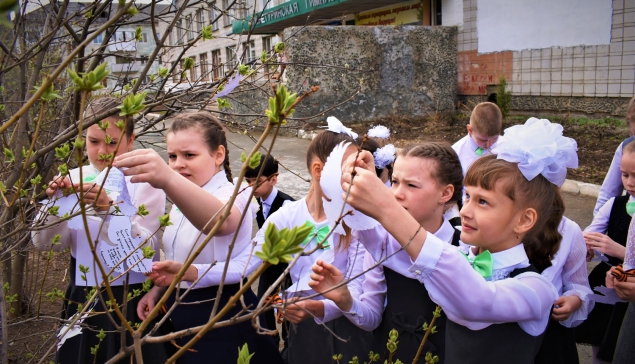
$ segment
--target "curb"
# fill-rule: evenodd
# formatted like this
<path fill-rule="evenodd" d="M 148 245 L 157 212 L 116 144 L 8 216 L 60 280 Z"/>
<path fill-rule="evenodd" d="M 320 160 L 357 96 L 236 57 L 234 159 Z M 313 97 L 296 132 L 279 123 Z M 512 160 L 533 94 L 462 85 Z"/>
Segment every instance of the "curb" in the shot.
<path fill-rule="evenodd" d="M 578 195 L 586 197 L 597 198 L 599 194 L 600 188 L 601 186 L 599 185 L 572 180 L 566 179 L 561 188 L 561 191 L 573 195 Z M 299 129 L 297 132 L 297 138 L 312 140 L 317 134 L 315 131 Z"/>

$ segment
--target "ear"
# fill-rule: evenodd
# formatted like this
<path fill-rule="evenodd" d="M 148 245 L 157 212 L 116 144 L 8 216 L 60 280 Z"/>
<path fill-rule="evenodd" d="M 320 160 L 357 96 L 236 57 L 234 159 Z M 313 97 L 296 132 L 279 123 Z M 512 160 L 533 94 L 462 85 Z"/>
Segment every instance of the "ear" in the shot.
<path fill-rule="evenodd" d="M 519 219 L 515 227 L 515 231 L 520 235 L 524 235 L 532 229 L 536 222 L 538 217 L 537 211 L 533 208 L 527 208 L 521 211 L 519 215 Z"/>
<path fill-rule="evenodd" d="M 220 145 L 215 151 L 211 153 L 212 156 L 215 160 L 215 165 L 218 166 L 222 165 L 224 163 L 226 151 L 224 146 Z"/>
<path fill-rule="evenodd" d="M 440 200 L 439 202 L 440 204 L 444 204 L 448 202 L 452 197 L 454 193 L 454 186 L 451 184 L 447 184 L 449 185 L 444 186 L 441 192 Z"/>
<path fill-rule="evenodd" d="M 469 124 L 468 123 L 467 128 L 468 133 L 471 137 L 473 131 L 472 128 L 473 127 Z"/>
<path fill-rule="evenodd" d="M 314 158 L 311 164 L 311 169 L 310 169 L 313 180 L 314 179 L 319 182 L 324 165 L 318 158 Z"/>
<path fill-rule="evenodd" d="M 276 183 L 277 185 L 277 179 L 278 175 L 277 173 L 273 175 L 270 179 L 270 183 L 275 186 Z"/>

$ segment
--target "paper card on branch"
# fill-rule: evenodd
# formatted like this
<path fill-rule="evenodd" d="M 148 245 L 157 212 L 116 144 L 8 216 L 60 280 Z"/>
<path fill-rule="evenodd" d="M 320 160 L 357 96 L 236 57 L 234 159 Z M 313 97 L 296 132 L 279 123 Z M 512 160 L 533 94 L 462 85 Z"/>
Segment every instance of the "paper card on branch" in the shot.
<path fill-rule="evenodd" d="M 119 271 L 123 271 L 122 265 L 124 259 L 126 260 L 127 268 L 132 267 L 130 270 L 141 273 L 151 272 L 152 260 L 143 257 L 143 252 L 138 247 L 143 241 L 142 237 L 133 236 L 131 223 L 129 217 L 125 216 L 111 216 L 108 228 L 108 238 L 111 242 L 103 241 L 100 248 L 100 254 L 102 259 L 109 267 L 114 268 Z"/>
<path fill-rule="evenodd" d="M 111 168 L 109 172 L 108 169 L 105 169 L 95 178 L 94 182 L 99 185 L 103 185 L 106 190 L 120 192 L 127 188 L 124 174 L 120 169 L 116 168 Z M 106 179 L 106 175 L 107 171 L 108 174 Z"/>
<path fill-rule="evenodd" d="M 58 351 L 65 342 L 66 340 L 82 333 L 82 329 L 81 324 L 83 323 L 84 319 L 88 317 L 89 313 L 93 311 L 96 301 L 92 303 L 92 307 L 88 310 L 76 321 L 71 328 L 70 323 L 62 326 L 57 334 L 58 339 L 57 348 Z M 70 319 L 69 317 L 69 322 L 71 322 L 80 314 L 77 311 Z"/>
<path fill-rule="evenodd" d="M 340 216 L 340 212 L 344 203 L 344 199 L 342 198 L 343 190 L 341 186 L 342 166 L 342 161 L 346 150 L 350 144 L 343 142 L 336 146 L 327 159 L 320 180 L 320 185 L 326 197 L 323 200 L 325 213 L 329 222 L 333 225 Z M 352 210 L 352 215 L 347 215 L 342 219 L 352 230 L 367 230 L 376 227 L 379 223 L 370 217 L 361 213 L 348 204 L 346 204 L 342 213 L 344 214 Z M 341 223 L 335 228 L 334 232 L 342 235 L 346 235 Z"/>
<path fill-rule="evenodd" d="M 602 295 L 596 294 L 589 295 L 590 299 L 596 302 L 613 305 L 618 302 L 627 302 L 619 297 L 614 289 L 608 288 L 604 286 L 600 286 L 593 289 L 603 294 Z"/>

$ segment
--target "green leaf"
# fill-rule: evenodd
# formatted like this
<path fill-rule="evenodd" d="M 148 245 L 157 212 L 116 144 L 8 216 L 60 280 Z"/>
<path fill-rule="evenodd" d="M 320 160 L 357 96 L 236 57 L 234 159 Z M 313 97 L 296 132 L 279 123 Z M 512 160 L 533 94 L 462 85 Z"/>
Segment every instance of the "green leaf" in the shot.
<path fill-rule="evenodd" d="M 30 178 L 30 183 L 35 186 L 39 185 L 40 184 L 42 180 L 42 177 L 39 173 L 37 176 L 31 179 Z"/>
<path fill-rule="evenodd" d="M 282 53 L 284 51 L 285 47 L 285 43 L 283 42 L 278 42 L 274 47 L 274 51 L 277 53 Z"/>
<path fill-rule="evenodd" d="M 143 35 L 142 31 L 143 31 L 141 26 L 140 26 L 136 28 L 134 32 L 135 36 L 135 41 L 140 42 L 138 41 L 142 41 L 143 37 Z"/>
<path fill-rule="evenodd" d="M 68 157 L 70 153 L 70 145 L 68 144 L 63 144 L 62 146 L 58 147 L 55 148 L 55 154 L 56 158 L 60 159 L 64 159 Z"/>
<path fill-rule="evenodd" d="M 248 165 L 250 169 L 256 169 L 260 164 L 262 154 L 259 152 L 258 151 L 254 153 L 250 159 Z"/>
<path fill-rule="evenodd" d="M 77 137 L 74 142 L 74 144 L 73 144 L 75 148 L 79 149 L 83 148 L 84 144 L 84 141 L 82 136 L 77 136 Z M 109 135 L 107 134 L 106 134 L 107 136 Z"/>
<path fill-rule="evenodd" d="M 96 335 L 100 342 L 104 340 L 103 339 L 107 336 L 106 335 L 103 329 L 100 329 L 100 332 Z"/>
<path fill-rule="evenodd" d="M 59 166 L 58 165 L 58 170 L 61 176 L 65 176 L 68 175 L 68 168 L 67 164 L 63 164 Z"/>
<path fill-rule="evenodd" d="M 149 292 L 153 285 L 153 284 L 152 280 L 148 279 L 142 283 L 142 288 L 144 292 Z"/>
<path fill-rule="evenodd" d="M 134 16 L 138 14 L 139 12 L 139 10 L 135 7 L 133 6 L 129 8 L 126 13 L 131 16 Z"/>
<path fill-rule="evenodd" d="M 52 101 L 56 99 L 63 98 L 55 91 L 53 83 L 52 83 L 40 97 L 42 101 L 48 102 Z M 34 92 L 35 92 L 39 91 L 40 87 L 41 86 L 34 86 Z"/>
<path fill-rule="evenodd" d="M 84 273 L 85 274 L 89 272 L 90 270 L 90 268 L 81 264 L 79 264 L 79 268 L 80 272 Z"/>
<path fill-rule="evenodd" d="M 241 154 L 241 162 L 243 162 L 243 164 L 246 160 L 247 159 L 245 151 L 244 150 Z"/>
<path fill-rule="evenodd" d="M 145 216 L 149 215 L 150 211 L 147 210 L 145 206 L 145 204 L 141 204 L 138 208 L 137 213 L 137 215 L 142 216 L 142 217 Z"/>
<path fill-rule="evenodd" d="M 102 121 L 98 121 L 98 126 L 102 131 L 106 131 L 109 127 L 110 125 L 108 121 L 106 120 L 100 120 Z"/>
<path fill-rule="evenodd" d="M 138 113 L 142 111 L 145 107 L 144 103 L 146 95 L 145 91 L 140 93 L 128 95 L 122 102 L 123 103 L 119 107 L 121 111 L 119 115 L 122 116 L 133 116 Z"/>
<path fill-rule="evenodd" d="M 169 213 L 158 217 L 160 223 L 160 227 L 166 227 L 174 224 L 170 221 L 170 217 Z"/>
<path fill-rule="evenodd" d="M 251 359 L 255 353 L 249 353 L 248 346 L 246 342 L 242 347 L 238 349 L 238 357 L 237 364 L 249 364 Z"/>
<path fill-rule="evenodd" d="M 250 66 L 241 64 L 241 65 L 238 66 L 239 74 L 242 76 L 247 76 L 252 73 Z"/>
<path fill-rule="evenodd" d="M 194 64 L 194 59 L 190 57 L 186 57 L 188 58 L 185 58 L 183 64 L 183 68 L 186 70 L 190 70 L 193 68 Z"/>
<path fill-rule="evenodd" d="M 145 246 L 141 248 L 144 258 L 149 259 L 150 259 L 154 256 L 155 252 L 155 250 L 153 250 L 151 246 Z"/>
<path fill-rule="evenodd" d="M 123 130 L 124 130 L 126 123 L 124 122 L 126 121 L 120 120 L 115 124 L 118 129 Z"/>
<path fill-rule="evenodd" d="M 9 149 L 5 147 L 4 149 L 4 153 L 5 159 L 6 161 L 7 159 L 8 163 L 12 163 L 15 161 L 15 157 L 12 151 Z"/>
<path fill-rule="evenodd" d="M 168 77 L 168 72 L 169 72 L 168 68 L 164 67 L 159 67 L 158 71 L 158 75 L 162 78 L 164 78 Z"/>
<path fill-rule="evenodd" d="M 223 98 L 219 98 L 215 101 L 217 101 L 218 108 L 221 109 L 230 108 L 231 106 L 227 99 Z"/>
<path fill-rule="evenodd" d="M 0 181 L 0 190 L 1 192 L 6 194 L 7 190 L 7 189 L 4 183 L 2 182 L 4 181 Z"/>
<path fill-rule="evenodd" d="M 61 236 L 60 234 L 56 234 L 52 239 L 52 245 L 59 245 L 60 243 Z"/>
<path fill-rule="evenodd" d="M 214 38 L 213 34 L 212 25 L 207 25 L 209 26 L 205 26 L 202 30 L 201 37 L 202 40 L 210 40 Z"/>
<path fill-rule="evenodd" d="M 275 265 L 279 262 L 287 262 L 291 261 L 293 256 L 303 250 L 301 244 L 309 235 L 314 228 L 309 224 L 305 224 L 299 227 L 295 227 L 291 229 L 285 228 L 279 231 L 274 224 L 269 224 L 265 233 L 265 242 L 262 251 L 256 252 L 256 256 L 268 263 Z"/>

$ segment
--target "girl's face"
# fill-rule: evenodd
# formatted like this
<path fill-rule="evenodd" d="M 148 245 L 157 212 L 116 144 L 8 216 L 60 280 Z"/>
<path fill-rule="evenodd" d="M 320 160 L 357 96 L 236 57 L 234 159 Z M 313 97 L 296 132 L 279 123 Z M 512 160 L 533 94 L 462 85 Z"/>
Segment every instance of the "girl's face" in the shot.
<path fill-rule="evenodd" d="M 203 186 L 220 170 L 220 166 L 223 162 L 225 157 L 225 147 L 219 146 L 216 151 L 211 151 L 202 136 L 201 131 L 197 128 L 190 128 L 173 133 L 171 132 L 167 134 L 167 150 L 169 166 L 174 170 L 199 186 Z"/>
<path fill-rule="evenodd" d="M 104 133 L 97 124 L 91 126 L 87 129 L 86 136 L 86 150 L 90 163 L 96 168 L 101 171 L 107 167 L 110 160 L 104 160 L 103 157 L 109 154 L 113 154 L 117 156 L 132 150 L 134 139 L 134 134 L 128 138 L 115 124 L 119 119 L 111 117 L 104 119 L 109 122 L 109 126 Z M 115 150 L 121 136 L 122 139 L 119 148 Z"/>
<path fill-rule="evenodd" d="M 622 155 L 620 166 L 622 182 L 624 188 L 631 196 L 635 196 L 635 153 L 628 152 Z"/>
<path fill-rule="evenodd" d="M 514 203 L 502 190 L 500 186 L 502 182 L 498 182 L 493 190 L 488 190 L 475 186 L 466 186 L 466 196 L 464 205 L 460 212 L 462 224 L 461 240 L 467 244 L 479 247 L 483 250 L 488 250 L 493 253 L 511 248 L 520 242 L 515 232 L 516 224 L 520 219 L 520 211 L 514 207 Z"/>
<path fill-rule="evenodd" d="M 428 225 L 429 222 L 438 223 L 443 213 L 445 203 L 452 196 L 446 196 L 445 190 L 445 186 L 441 186 L 432 175 L 432 171 L 437 169 L 436 161 L 426 158 L 400 156 L 395 161 L 392 178 L 392 185 L 391 189 L 398 202 L 423 226 Z"/>

